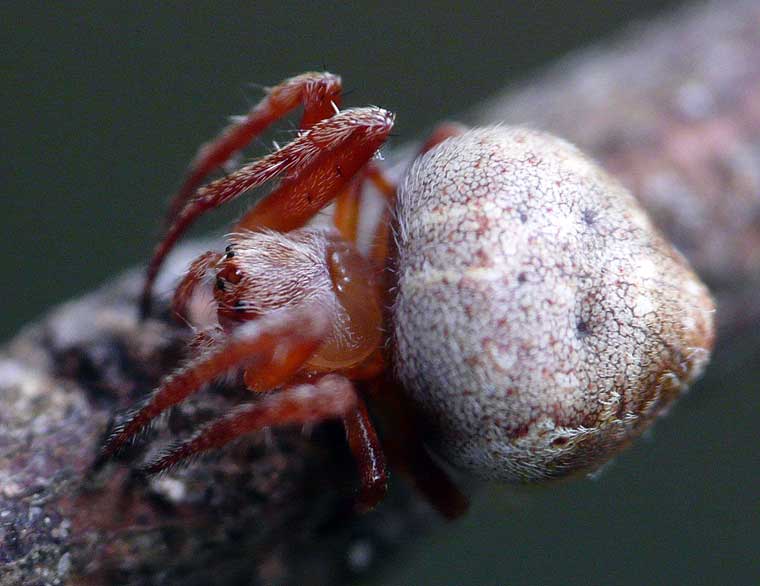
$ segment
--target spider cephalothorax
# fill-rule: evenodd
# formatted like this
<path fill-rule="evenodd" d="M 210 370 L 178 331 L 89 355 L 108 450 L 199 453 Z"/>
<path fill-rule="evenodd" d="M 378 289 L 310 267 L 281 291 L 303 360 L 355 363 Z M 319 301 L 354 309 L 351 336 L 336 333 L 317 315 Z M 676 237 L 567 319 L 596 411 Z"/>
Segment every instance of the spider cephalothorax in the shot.
<path fill-rule="evenodd" d="M 364 403 L 366 390 L 391 423 L 391 451 L 441 511 L 451 516 L 461 512 L 466 502 L 424 450 L 425 443 L 454 465 L 482 477 L 531 482 L 597 467 L 650 424 L 702 370 L 713 342 L 712 300 L 684 259 L 659 235 L 631 195 L 570 144 L 544 133 L 507 126 L 468 130 L 446 124 L 425 145 L 395 192 L 372 157 L 390 133 L 394 116 L 378 107 L 339 110 L 340 78 L 326 73 L 308 73 L 283 82 L 247 115 L 201 149 L 170 209 L 167 230 L 150 264 L 141 307 L 145 316 L 150 310 L 153 282 L 164 258 L 190 224 L 203 213 L 273 179 L 280 183 L 235 225 L 224 251 L 201 254 L 175 289 L 173 312 L 193 323 L 191 307 L 199 295 L 214 301 L 211 323 L 199 324 L 188 364 L 165 378 L 147 402 L 114 431 L 103 451 L 109 456 L 162 412 L 228 371 L 242 371 L 245 385 L 253 391 L 278 390 L 215 421 L 147 467 L 157 472 L 192 454 L 223 445 L 239 435 L 268 426 L 340 418 L 360 470 L 362 507 L 374 507 L 386 489 L 384 454 Z M 300 133 L 290 144 L 196 191 L 205 177 L 271 123 L 299 105 L 304 109 Z M 360 204 L 365 184 L 372 183 L 386 199 L 386 208 L 372 227 L 367 251 L 357 247 Z M 330 228 L 306 224 L 333 200 L 336 204 Z"/>

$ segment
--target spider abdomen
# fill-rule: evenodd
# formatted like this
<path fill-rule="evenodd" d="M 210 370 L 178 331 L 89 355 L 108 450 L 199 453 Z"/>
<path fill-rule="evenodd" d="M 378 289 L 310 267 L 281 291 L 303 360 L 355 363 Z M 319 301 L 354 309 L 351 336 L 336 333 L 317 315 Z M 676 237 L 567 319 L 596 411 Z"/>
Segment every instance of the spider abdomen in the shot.
<path fill-rule="evenodd" d="M 534 480 L 564 475 L 600 464 L 665 410 L 682 389 L 702 371 L 713 342 L 713 304 L 708 292 L 680 255 L 656 231 L 632 195 L 568 142 L 543 133 L 517 128 L 497 127 L 475 130 L 442 143 L 416 162 L 401 185 L 396 211 L 397 287 L 393 311 L 393 358 L 396 375 L 425 416 L 431 446 L 452 463 L 487 478 Z"/>

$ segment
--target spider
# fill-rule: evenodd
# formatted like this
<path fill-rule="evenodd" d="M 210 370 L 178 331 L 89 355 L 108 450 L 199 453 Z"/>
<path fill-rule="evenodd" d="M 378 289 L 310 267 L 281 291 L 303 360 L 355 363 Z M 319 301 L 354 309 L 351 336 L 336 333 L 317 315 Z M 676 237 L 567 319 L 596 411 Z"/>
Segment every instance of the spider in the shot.
<path fill-rule="evenodd" d="M 361 479 L 357 505 L 365 511 L 377 505 L 387 490 L 385 455 L 366 402 L 390 424 L 384 448 L 444 515 L 454 517 L 466 510 L 467 500 L 427 450 L 456 467 L 481 477 L 524 482 L 560 477 L 597 467 L 637 435 L 703 370 L 713 342 L 712 299 L 688 265 L 655 230 L 632 196 L 571 145 L 543 132 L 501 126 L 469 130 L 453 124 L 442 125 L 425 144 L 397 188 L 372 157 L 388 138 L 395 116 L 379 107 L 341 109 L 341 79 L 333 74 L 312 72 L 293 77 L 270 89 L 259 104 L 200 149 L 168 211 L 166 231 L 149 264 L 141 305 L 142 316 L 150 314 L 154 281 L 167 254 L 198 216 L 276 178 L 280 183 L 236 222 L 223 252 L 208 251 L 195 260 L 175 290 L 171 308 L 180 318 L 193 322 L 192 303 L 213 291 L 214 322 L 196 329 L 189 362 L 163 379 L 145 403 L 116 428 L 101 454 L 108 458 L 159 415 L 228 371 L 241 372 L 245 386 L 256 394 L 274 390 L 214 421 L 146 466 L 149 473 L 162 471 L 195 454 L 220 447 L 241 435 L 270 426 L 341 420 Z M 303 110 L 299 133 L 289 144 L 201 188 L 204 179 L 273 123 L 300 106 Z M 371 231 L 369 251 L 357 246 L 362 195 L 368 183 L 382 193 L 387 206 Z M 320 228 L 309 221 L 334 200 L 332 226 Z"/>

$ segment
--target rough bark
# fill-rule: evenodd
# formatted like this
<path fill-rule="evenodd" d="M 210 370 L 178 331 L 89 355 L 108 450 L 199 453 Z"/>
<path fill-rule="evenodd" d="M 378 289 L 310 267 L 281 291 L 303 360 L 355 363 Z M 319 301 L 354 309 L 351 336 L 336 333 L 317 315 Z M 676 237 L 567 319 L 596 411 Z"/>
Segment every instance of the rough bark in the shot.
<path fill-rule="evenodd" d="M 404 542 L 437 521 L 428 507 L 396 480 L 389 498 L 378 511 L 361 517 L 350 508 L 355 474 L 339 428 L 321 425 L 308 439 L 298 430 L 276 430 L 270 435 L 253 436 L 210 460 L 149 481 L 130 476 L 128 465 L 113 465 L 94 475 L 91 464 L 111 418 L 142 395 L 181 358 L 188 333 L 163 315 L 144 324 L 137 322 L 136 297 L 142 275 L 132 271 L 88 296 L 63 305 L 19 334 L 0 354 L 0 585 L 23 584 L 328 584 L 349 583 L 359 574 L 382 563 Z M 469 117 L 479 123 L 503 120 L 545 128 L 570 139 L 592 153 L 633 189 L 665 232 L 690 259 L 719 297 L 719 321 L 724 339 L 759 322 L 760 306 L 752 294 L 760 279 L 760 58 L 760 8 L 755 1 L 722 1 L 680 12 L 627 33 L 625 37 L 566 59 L 526 85 L 507 91 Z M 151 436 L 155 441 L 136 445 L 122 460 L 131 462 L 240 400 L 244 391 L 220 385 L 178 408 Z M 167 275 L 177 274 L 199 245 L 186 245 L 170 260 Z"/>

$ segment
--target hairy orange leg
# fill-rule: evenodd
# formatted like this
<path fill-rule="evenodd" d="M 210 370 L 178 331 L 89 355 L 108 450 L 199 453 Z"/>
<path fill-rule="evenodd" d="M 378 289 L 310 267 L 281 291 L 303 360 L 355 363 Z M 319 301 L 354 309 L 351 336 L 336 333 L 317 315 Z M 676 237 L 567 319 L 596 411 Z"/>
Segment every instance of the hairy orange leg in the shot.
<path fill-rule="evenodd" d="M 192 339 L 188 345 L 189 355 L 194 357 L 210 350 L 214 347 L 218 345 L 224 331 L 218 326 L 212 326 L 202 329 L 196 330 Z"/>
<path fill-rule="evenodd" d="M 241 436 L 271 426 L 277 426 L 314 423 L 333 418 L 338 419 L 355 408 L 358 398 L 352 385 L 346 378 L 339 375 L 327 375 L 312 384 L 304 384 L 286 388 L 282 391 L 236 409 L 226 416 L 212 422 L 186 441 L 170 449 L 143 470 L 148 474 L 153 474 L 172 467 L 179 462 L 197 454 L 221 447 Z"/>
<path fill-rule="evenodd" d="M 319 145 L 320 153 L 308 164 L 294 171 L 277 189 L 258 203 L 238 222 L 236 229 L 255 229 L 264 227 L 279 231 L 289 231 L 302 226 L 335 198 L 367 163 L 385 141 L 393 125 L 393 116 L 386 111 L 378 108 L 362 108 L 351 110 L 346 110 L 314 126 L 310 134 Z M 334 121 L 338 122 L 332 135 L 317 136 L 315 132 L 318 128 Z M 343 135 L 339 139 L 337 131 Z"/>
<path fill-rule="evenodd" d="M 163 261 L 181 236 L 199 216 L 284 173 L 286 177 L 281 186 L 259 203 L 238 225 L 236 229 L 252 229 L 264 227 L 285 231 L 301 226 L 329 203 L 334 196 L 373 155 L 386 139 L 392 127 L 393 117 L 388 111 L 373 107 L 345 110 L 317 123 L 286 146 L 199 190 L 178 215 L 156 248 L 149 264 L 141 302 L 141 312 L 144 317 L 149 313 L 154 282 Z"/>
<path fill-rule="evenodd" d="M 160 414 L 199 390 L 206 384 L 234 369 L 242 366 L 250 369 L 255 366 L 263 375 L 258 387 L 272 388 L 288 381 L 321 344 L 330 330 L 329 315 L 318 307 L 309 307 L 298 310 L 278 311 L 240 326 L 223 342 L 202 353 L 171 375 L 166 377 L 144 405 L 118 427 L 107 441 L 101 453 L 101 459 L 106 459 L 115 453 L 136 434 Z"/>
<path fill-rule="evenodd" d="M 267 89 L 267 95 L 244 116 L 238 118 L 211 141 L 201 146 L 190 166 L 182 185 L 172 200 L 166 219 L 168 225 L 181 210 L 209 174 L 224 164 L 237 152 L 244 148 L 274 122 L 299 106 L 304 106 L 300 129 L 305 131 L 317 122 L 334 114 L 334 107 L 340 105 L 342 87 L 340 77 L 326 72 L 308 72 L 285 80 L 276 86 Z"/>
<path fill-rule="evenodd" d="M 172 310 L 175 315 L 182 319 L 186 318 L 187 306 L 197 287 L 208 275 L 210 269 L 216 265 L 222 257 L 220 253 L 212 251 L 207 251 L 194 260 L 187 272 L 175 290 L 172 300 Z"/>

